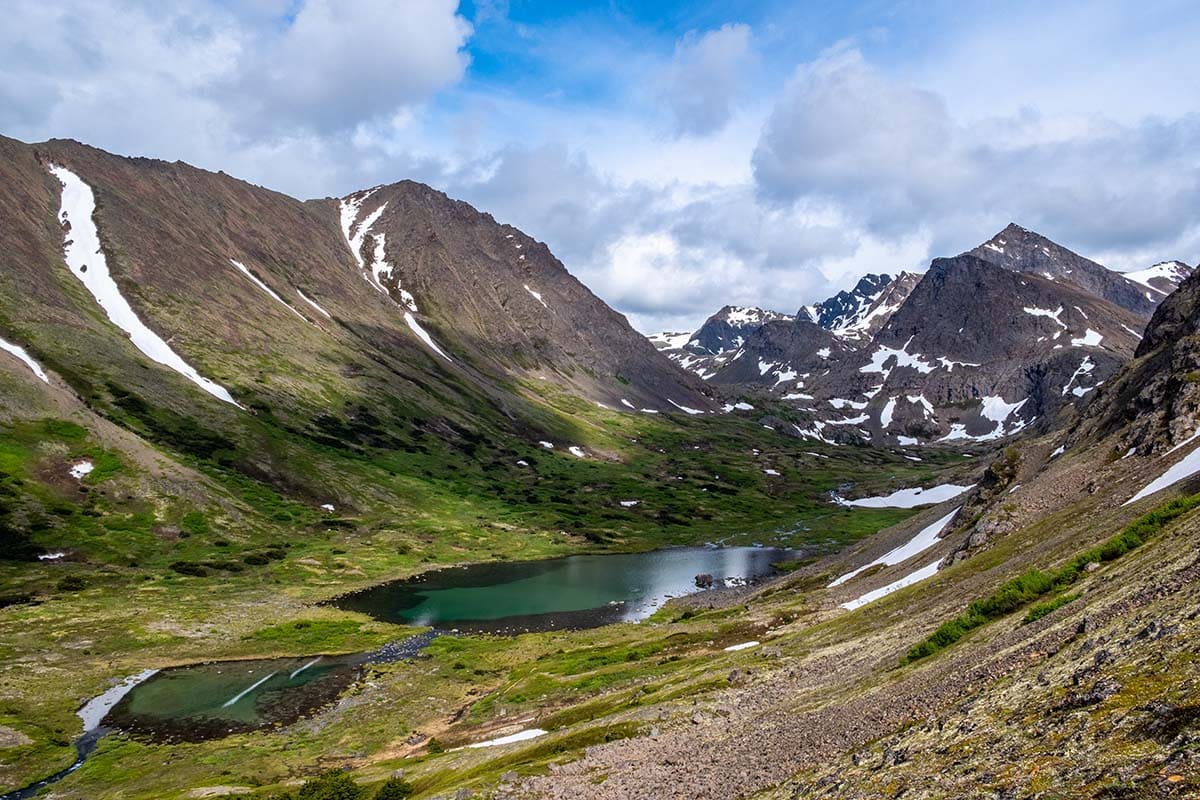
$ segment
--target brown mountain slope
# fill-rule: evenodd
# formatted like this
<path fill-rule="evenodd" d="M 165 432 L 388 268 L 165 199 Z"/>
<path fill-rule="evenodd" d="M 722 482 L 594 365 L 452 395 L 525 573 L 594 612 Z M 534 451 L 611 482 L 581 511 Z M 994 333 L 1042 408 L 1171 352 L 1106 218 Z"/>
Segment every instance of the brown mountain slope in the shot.
<path fill-rule="evenodd" d="M 383 252 L 418 297 L 419 310 L 413 313 L 366 282 L 342 230 L 337 201 L 302 202 L 225 176 L 174 163 L 117 157 L 67 140 L 31 145 L 1 139 L 5 222 L 0 228 L 2 254 L 0 326 L 57 370 L 85 396 L 99 393 L 114 374 L 143 393 L 161 396 L 168 386 L 174 403 L 208 402 L 170 370 L 146 362 L 62 264 L 63 231 L 57 221 L 62 185 L 47 170 L 52 163 L 68 168 L 93 190 L 96 205 L 94 218 L 114 280 L 138 316 L 202 375 L 226 387 L 243 405 L 292 406 L 311 412 L 348 399 L 367 402 L 380 393 L 454 416 L 472 394 L 504 408 L 517 381 L 543 379 L 614 407 L 623 396 L 639 405 L 674 410 L 669 401 L 703 409 L 711 408 L 698 381 L 674 367 L 615 313 L 572 278 L 542 244 L 426 187 L 408 182 L 380 188 L 375 194 L 390 201 L 376 232 L 389 234 Z M 424 341 L 441 342 L 446 358 Z M 373 236 L 360 250 L 375 248 Z"/>

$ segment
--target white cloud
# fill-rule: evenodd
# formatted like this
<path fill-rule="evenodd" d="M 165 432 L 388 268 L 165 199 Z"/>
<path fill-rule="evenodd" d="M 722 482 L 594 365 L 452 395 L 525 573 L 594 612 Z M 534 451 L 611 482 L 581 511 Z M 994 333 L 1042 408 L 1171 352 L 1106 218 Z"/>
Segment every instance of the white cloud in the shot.
<path fill-rule="evenodd" d="M 755 180 L 762 195 L 780 204 L 818 199 L 840 208 L 852 223 L 876 236 L 895 240 L 921 228 L 934 231 L 935 254 L 949 254 L 973 245 L 1013 219 L 1081 251 L 1133 249 L 1170 241 L 1189 228 L 1200 199 L 1195 154 L 1200 146 L 1200 115 L 1186 114 L 1171 120 L 1148 118 L 1134 124 L 1121 123 L 1099 114 L 1052 115 L 1028 109 L 964 123 L 954 117 L 940 96 L 889 78 L 854 49 L 841 47 L 798 69 L 769 119 L 754 153 Z"/>
<path fill-rule="evenodd" d="M 264 34 L 246 51 L 233 95 L 253 125 L 276 129 L 297 125 L 324 130 L 342 130 L 381 115 L 390 115 L 406 105 L 422 102 L 461 78 L 469 60 L 463 50 L 472 27 L 456 13 L 457 0 L 327 0 L 306 0 L 288 26 L 277 35 Z"/>
<path fill-rule="evenodd" d="M 358 166 L 344 135 L 334 135 L 418 105 L 461 78 L 467 62 L 462 48 L 471 31 L 450 0 L 411 0 L 407 2 L 310 0 L 300 5 L 272 0 L 230 7 L 201 0 L 162 4 L 126 0 L 70 1 L 50 4 L 34 0 L 18 0 L 5 5 L 5 24 L 0 29 L 0 131 L 29 140 L 70 136 L 116 152 L 180 159 L 295 192 L 328 188 L 338 173 L 354 173 Z"/>
<path fill-rule="evenodd" d="M 717 131 L 730 120 L 733 103 L 741 97 L 745 75 L 754 57 L 750 27 L 743 24 L 728 24 L 700 35 L 692 32 L 676 43 L 674 56 L 665 73 L 659 97 L 671 111 L 675 134 L 706 135 Z"/>

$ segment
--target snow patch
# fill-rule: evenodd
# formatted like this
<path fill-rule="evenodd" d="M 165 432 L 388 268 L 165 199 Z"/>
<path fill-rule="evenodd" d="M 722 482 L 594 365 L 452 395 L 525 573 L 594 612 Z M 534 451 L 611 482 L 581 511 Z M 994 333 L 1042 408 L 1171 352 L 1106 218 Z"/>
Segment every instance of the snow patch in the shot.
<path fill-rule="evenodd" d="M 1080 364 L 1062 391 L 1062 395 L 1065 396 L 1075 382 L 1080 376 L 1090 374 L 1096 365 L 1091 361 L 1090 355 L 1084 357 Z M 1078 386 L 1076 396 L 1083 396 L 1078 391 Z"/>
<path fill-rule="evenodd" d="M 436 344 L 428 333 L 417 321 L 411 312 L 406 311 L 404 315 L 405 320 L 410 329 L 432 350 L 447 361 L 453 363 L 452 359 Z"/>
<path fill-rule="evenodd" d="M 1139 340 L 1143 339 L 1143 335 L 1140 333 L 1128 327 L 1127 325 L 1121 324 L 1121 327 Z"/>
<path fill-rule="evenodd" d="M 567 449 L 571 454 L 579 458 L 586 458 L 587 456 L 586 452 L 581 447 L 577 446 L 571 446 Z"/>
<path fill-rule="evenodd" d="M 701 415 L 705 413 L 704 411 L 687 407 L 676 402 L 668 397 L 668 401 L 678 409 L 690 415 Z"/>
<path fill-rule="evenodd" d="M 724 648 L 724 652 L 735 652 L 752 648 L 759 646 L 760 642 L 755 640 L 745 642 L 729 646 Z"/>
<path fill-rule="evenodd" d="M 919 487 L 898 490 L 888 495 L 863 498 L 852 500 L 837 499 L 840 505 L 874 508 L 912 508 L 922 505 L 940 503 L 958 496 L 974 487 L 974 484 L 967 485 L 943 484 L 924 489 Z"/>
<path fill-rule="evenodd" d="M 548 731 L 536 729 L 530 729 L 506 736 L 467 745 L 466 748 L 471 749 L 485 748 L 504 745 L 526 741 L 545 735 Z"/>
<path fill-rule="evenodd" d="M 202 376 L 171 348 L 166 342 L 143 323 L 123 296 L 111 274 L 104 254 L 101 249 L 98 231 L 93 216 L 95 212 L 95 199 L 92 189 L 74 173 L 63 167 L 52 164 L 48 169 L 63 185 L 59 218 L 71 226 L 64 242 L 65 260 L 72 273 L 81 281 L 114 324 L 128 335 L 135 347 L 152 360 L 174 370 L 209 394 L 229 404 L 242 408 L 225 388 Z"/>
<path fill-rule="evenodd" d="M 1193 475 L 1200 471 L 1200 448 L 1197 448 L 1141 489 L 1121 506 L 1127 506 Z"/>
<path fill-rule="evenodd" d="M 148 669 L 134 675 L 127 677 L 100 695 L 90 700 L 76 712 L 83 722 L 83 732 L 87 733 L 97 729 L 108 712 L 127 694 L 134 688 L 157 673 L 158 669 Z"/>
<path fill-rule="evenodd" d="M 970 362 L 955 361 L 943 356 L 939 356 L 938 359 L 939 365 L 946 369 L 948 372 L 952 372 L 955 366 L 966 367 L 978 367 L 982 364 Z"/>
<path fill-rule="evenodd" d="M 841 607 L 847 610 L 854 610 L 906 587 L 921 581 L 936 574 L 940 563 L 939 559 L 909 574 L 890 584 L 862 595 L 855 599 L 842 604 Z"/>
<path fill-rule="evenodd" d="M 829 584 L 826 588 L 833 588 L 846 582 L 866 570 L 877 565 L 892 566 L 897 565 L 927 550 L 939 542 L 941 533 L 961 508 L 955 509 L 923 528 L 907 542 L 863 566 L 839 577 Z"/>
<path fill-rule="evenodd" d="M 73 465 L 69 470 L 69 475 L 77 480 L 81 480 L 95 469 L 92 461 L 84 460 Z"/>
<path fill-rule="evenodd" d="M 387 262 L 385 254 L 386 236 L 382 233 L 373 235 L 372 259 L 370 265 L 366 264 L 362 256 L 362 249 L 366 238 L 389 204 L 386 200 L 360 222 L 356 223 L 362 205 L 377 189 L 371 189 L 357 196 L 351 196 L 340 200 L 340 216 L 343 235 L 364 279 L 380 293 L 390 298 L 390 293 L 382 281 L 393 277 L 393 266 Z M 405 306 L 412 312 L 418 312 L 418 307 L 412 294 L 397 284 L 397 290 Z"/>
<path fill-rule="evenodd" d="M 647 337 L 651 342 L 662 349 L 680 349 L 687 345 L 692 338 L 693 334 L 689 332 L 661 332 Z"/>
<path fill-rule="evenodd" d="M 860 373 L 879 373 L 883 375 L 885 382 L 895 368 L 910 367 L 922 374 L 928 374 L 936 368 L 924 360 L 922 354 L 908 354 L 907 350 L 914 337 L 910 337 L 902 349 L 897 349 L 880 345 L 872 355 L 871 363 L 860 368 Z M 885 363 L 895 358 L 895 366 L 890 368 L 885 367 Z"/>
<path fill-rule="evenodd" d="M 1148 268 L 1122 274 L 1125 278 L 1141 285 L 1161 295 L 1166 295 L 1168 292 L 1154 286 L 1149 282 L 1155 279 L 1166 280 L 1173 284 L 1178 284 L 1190 274 L 1190 270 L 1186 266 L 1176 261 L 1170 261 L 1156 264 Z"/>
<path fill-rule="evenodd" d="M 1012 403 L 1005 401 L 1002 396 L 986 396 L 982 399 L 981 416 L 997 423 L 1000 428 L 1012 414 L 1020 410 L 1028 400 L 1028 398 Z"/>
<path fill-rule="evenodd" d="M 1071 345 L 1076 347 L 1083 346 L 1098 347 L 1101 343 L 1104 337 L 1098 332 L 1092 329 L 1087 328 L 1084 337 L 1072 338 Z"/>
<path fill-rule="evenodd" d="M 549 309 L 549 307 L 539 292 L 526 285 L 524 285 L 524 289 L 545 308 Z"/>
<path fill-rule="evenodd" d="M 1052 311 L 1035 307 L 1023 307 L 1023 311 L 1028 314 L 1035 316 L 1049 318 L 1062 328 L 1067 330 L 1067 325 L 1061 320 L 1060 316 L 1064 309 L 1060 304 L 1056 311 Z"/>
<path fill-rule="evenodd" d="M 623 500 L 618 503 L 623 507 L 630 508 L 638 505 L 641 502 L 638 500 Z"/>
<path fill-rule="evenodd" d="M 299 297 L 328 319 L 332 319 L 331 314 L 312 299 L 305 295 L 302 291 L 297 288 L 296 290 Z"/>
<path fill-rule="evenodd" d="M 882 429 L 886 430 L 890 425 L 892 421 L 897 402 L 897 398 L 891 397 L 881 411 L 880 418 L 880 425 Z"/>
<path fill-rule="evenodd" d="M 270 297 L 280 304 L 287 308 L 290 312 L 304 321 L 309 322 L 304 316 L 284 300 L 269 287 L 252 273 L 243 263 L 233 259 L 229 259 L 231 264 L 240 272 Z"/>
<path fill-rule="evenodd" d="M 35 375 L 38 378 L 47 384 L 51 383 L 47 375 L 36 361 L 21 347 L 0 338 L 0 350 L 4 350 L 23 362 Z"/>

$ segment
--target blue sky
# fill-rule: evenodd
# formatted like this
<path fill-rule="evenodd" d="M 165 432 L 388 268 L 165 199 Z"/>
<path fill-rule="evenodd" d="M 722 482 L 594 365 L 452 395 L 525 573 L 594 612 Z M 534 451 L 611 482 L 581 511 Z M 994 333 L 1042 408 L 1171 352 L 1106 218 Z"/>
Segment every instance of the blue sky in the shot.
<path fill-rule="evenodd" d="M 303 197 L 330 196 L 405 177 L 423 180 L 545 240 L 570 270 L 644 331 L 693 328 L 724 303 L 759 305 L 790 312 L 851 284 L 864 272 L 920 271 L 931 258 L 970 248 L 1014 220 L 1117 269 L 1139 268 L 1164 259 L 1200 261 L 1200 94 L 1196 87 L 1200 13 L 1193 1 L 976 3 L 900 0 L 825 3 L 801 2 L 442 0 L 73 0 L 10 0 L 0 38 L 0 132 L 28 141 L 70 136 L 121 153 L 184 160 Z"/>

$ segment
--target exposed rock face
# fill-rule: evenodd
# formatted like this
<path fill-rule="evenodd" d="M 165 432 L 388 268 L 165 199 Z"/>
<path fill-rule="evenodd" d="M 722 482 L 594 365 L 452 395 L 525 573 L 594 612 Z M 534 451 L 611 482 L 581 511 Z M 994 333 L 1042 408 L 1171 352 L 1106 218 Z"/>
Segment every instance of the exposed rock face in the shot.
<path fill-rule="evenodd" d="M 528 365 L 524 372 L 556 371 L 591 396 L 617 406 L 621 397 L 661 405 L 670 400 L 704 409 L 710 408 L 699 382 L 671 367 L 649 342 L 566 270 L 543 243 L 423 184 L 405 181 L 350 195 L 338 201 L 310 202 L 328 216 L 337 213 L 346 231 L 345 214 L 358 231 L 370 222 L 359 244 L 365 283 L 379 282 L 398 306 L 433 321 L 447 338 L 492 362 L 497 371 L 513 371 L 517 364 Z"/>
<path fill-rule="evenodd" d="M 698 352 L 710 355 L 717 355 L 741 347 L 747 335 L 769 322 L 790 321 L 793 317 L 778 312 L 755 308 L 726 306 L 709 318 L 694 335 L 688 344 Z"/>
<path fill-rule="evenodd" d="M 755 385 L 770 389 L 778 388 L 792 394 L 805 388 L 805 381 L 811 374 L 826 369 L 833 361 L 849 352 L 847 345 L 822 327 L 801 319 L 790 321 L 769 322 L 750 334 L 744 346 L 738 349 L 711 380 L 715 383 Z"/>
<path fill-rule="evenodd" d="M 803 323 L 764 326 L 718 374 L 713 382 L 754 384 L 771 389 L 813 413 L 814 427 L 800 426 L 815 438 L 844 440 L 848 434 L 872 440 L 914 444 L 919 441 L 992 440 L 1011 434 L 1083 397 L 1116 372 L 1133 353 L 1141 320 L 1130 312 L 1066 283 L 1008 270 L 970 255 L 937 261 L 870 341 L 862 345 Z M 781 376 L 775 364 L 786 364 Z"/>
<path fill-rule="evenodd" d="M 694 373 L 706 380 L 712 378 L 720 368 L 745 342 L 747 337 L 769 322 L 790 321 L 794 318 L 783 313 L 756 308 L 726 306 L 709 318 L 694 334 L 680 333 L 659 333 L 648 338 L 664 354 L 681 367 Z"/>
<path fill-rule="evenodd" d="M 1131 330 L 1140 323 L 1136 316 L 1078 289 L 1034 275 L 1023 275 L 1003 270 L 968 254 L 951 259 L 937 259 L 904 305 L 873 340 L 866 376 L 876 376 L 883 393 L 922 394 L 937 407 L 961 405 L 983 398 L 1001 398 L 993 403 L 1025 403 L 1011 413 L 1027 421 L 1056 411 L 1066 400 L 1085 395 L 1129 358 L 1138 340 Z M 987 420 L 1000 424 L 999 407 Z M 892 358 L 900 369 L 888 371 Z M 968 417 L 966 433 L 974 435 Z"/>
<path fill-rule="evenodd" d="M 1034 232 L 1015 224 L 1009 224 L 1006 228 L 986 242 L 973 250 L 969 254 L 1010 270 L 1039 275 L 1050 280 L 1069 283 L 1116 305 L 1140 315 L 1149 315 L 1162 297 L 1161 293 L 1147 292 L 1146 288 L 1120 274 L 1075 253 Z"/>
<path fill-rule="evenodd" d="M 812 322 L 827 330 L 834 331 L 851 327 L 862 319 L 893 281 L 891 275 L 871 273 L 861 278 L 852 290 L 840 292 L 827 300 L 812 306 L 801 309 L 801 315 L 807 315 Z"/>
<path fill-rule="evenodd" d="M 1200 426 L 1200 330 L 1200 271 L 1194 271 L 1156 310 L 1135 353 L 1135 360 L 1097 395 L 1088 417 L 1073 436 L 1075 440 L 1106 436 L 1126 427 L 1122 446 L 1143 456 L 1169 449 L 1193 434 Z"/>

